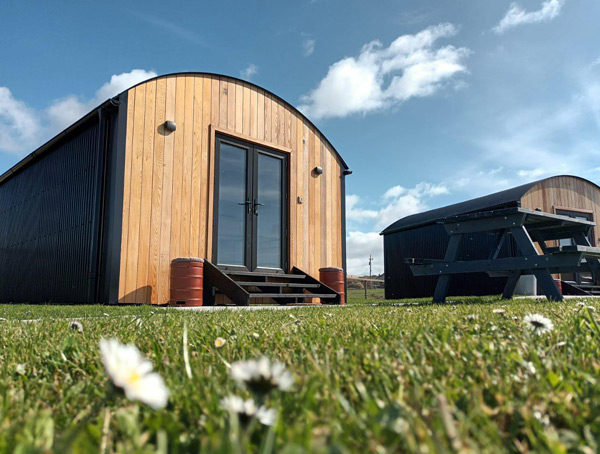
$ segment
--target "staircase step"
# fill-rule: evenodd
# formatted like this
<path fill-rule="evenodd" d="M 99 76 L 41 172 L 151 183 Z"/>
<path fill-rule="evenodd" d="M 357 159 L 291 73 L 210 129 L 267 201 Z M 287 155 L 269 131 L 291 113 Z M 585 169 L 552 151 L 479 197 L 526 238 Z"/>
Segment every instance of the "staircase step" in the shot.
<path fill-rule="evenodd" d="M 273 287 L 306 288 L 317 288 L 321 286 L 318 284 L 299 283 L 279 282 L 244 281 L 235 281 L 238 285 L 243 286 L 269 287 Z"/>
<path fill-rule="evenodd" d="M 334 298 L 338 295 L 330 294 L 323 294 L 301 293 L 252 293 L 248 296 L 251 298 L 275 298 L 279 299 L 284 298 L 318 298 L 327 299 Z"/>
<path fill-rule="evenodd" d="M 261 273 L 244 271 L 228 270 L 222 270 L 223 273 L 229 276 L 243 276 L 271 278 L 301 279 L 305 279 L 305 275 L 297 274 L 273 273 Z"/>

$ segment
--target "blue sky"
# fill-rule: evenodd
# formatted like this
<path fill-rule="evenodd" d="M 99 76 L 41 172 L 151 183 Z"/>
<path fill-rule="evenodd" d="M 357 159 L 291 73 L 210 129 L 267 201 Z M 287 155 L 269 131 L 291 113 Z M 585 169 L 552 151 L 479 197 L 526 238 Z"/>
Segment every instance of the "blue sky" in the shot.
<path fill-rule="evenodd" d="M 355 173 L 347 179 L 349 272 L 362 275 L 368 268 L 367 255 L 375 256 L 374 270 L 380 272 L 383 266 L 381 239 L 377 233 L 397 218 L 555 174 L 571 173 L 600 183 L 600 3 L 596 0 L 482 0 L 442 1 L 336 0 L 180 2 L 42 1 L 36 2 L 5 0 L 0 3 L 0 41 L 4 46 L 0 71 L 0 173 L 9 168 L 37 146 L 108 97 L 149 76 L 181 71 L 208 71 L 242 77 L 268 89 L 304 110 L 338 149 Z"/>

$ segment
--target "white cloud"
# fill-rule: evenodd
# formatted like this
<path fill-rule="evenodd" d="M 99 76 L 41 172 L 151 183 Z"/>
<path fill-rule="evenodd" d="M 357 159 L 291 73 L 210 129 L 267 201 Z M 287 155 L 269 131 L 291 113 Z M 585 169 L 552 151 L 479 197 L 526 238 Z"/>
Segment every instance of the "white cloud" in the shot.
<path fill-rule="evenodd" d="M 369 264 L 368 259 L 370 255 L 373 256 L 372 269 L 373 274 L 377 275 L 382 273 L 384 268 L 383 257 L 383 238 L 376 232 L 371 232 L 349 231 L 347 237 L 347 262 L 348 274 L 361 276 L 368 275 L 369 269 Z"/>
<path fill-rule="evenodd" d="M 547 0 L 542 3 L 540 10 L 528 12 L 524 10 L 516 3 L 512 3 L 506 14 L 497 26 L 493 27 L 493 31 L 500 35 L 509 29 L 523 24 L 527 24 L 545 22 L 552 20 L 559 15 L 564 4 L 564 0 Z"/>
<path fill-rule="evenodd" d="M 449 194 L 449 188 L 444 184 L 433 184 L 426 182 L 421 182 L 414 187 L 409 189 L 399 186 L 395 186 L 387 190 L 384 194 L 381 201 L 375 205 L 380 208 L 374 209 L 366 209 L 360 206 L 362 202 L 361 198 L 356 195 L 348 195 L 346 199 L 347 219 L 355 224 L 359 224 L 363 225 L 368 221 L 371 227 L 381 230 L 397 220 L 403 217 L 428 209 L 428 200 L 436 196 L 444 194 Z"/>
<path fill-rule="evenodd" d="M 347 57 L 331 65 L 327 74 L 315 89 L 302 97 L 299 109 L 308 116 L 316 119 L 328 117 L 342 117 L 353 114 L 367 113 L 390 108 L 413 97 L 430 96 L 451 80 L 453 76 L 466 71 L 464 61 L 471 51 L 463 47 L 458 48 L 451 45 L 435 48 L 436 41 L 453 36 L 457 33 L 457 28 L 449 22 L 430 27 L 414 35 L 401 35 L 386 48 L 377 40 L 364 45 L 357 57 Z"/>
<path fill-rule="evenodd" d="M 384 199 L 394 198 L 398 197 L 406 192 L 405 188 L 399 185 L 396 185 L 387 190 L 384 194 Z"/>
<path fill-rule="evenodd" d="M 50 131 L 55 133 L 64 129 L 80 118 L 96 106 L 129 88 L 143 81 L 158 76 L 154 71 L 148 71 L 140 69 L 135 69 L 129 72 L 116 75 L 112 75 L 110 81 L 102 85 L 96 92 L 94 97 L 89 100 L 82 100 L 75 96 L 71 95 L 56 100 L 46 109 L 45 114 Z"/>
<path fill-rule="evenodd" d="M 404 189 L 400 191 L 397 186 L 387 191 L 384 196 L 387 200 L 392 199 L 388 204 L 379 211 L 376 225 L 379 229 L 383 229 L 400 218 L 423 211 L 428 210 L 428 205 L 427 200 L 433 197 L 449 193 L 448 188 L 443 184 L 436 185 L 425 182 L 421 182 L 411 189 Z"/>
<path fill-rule="evenodd" d="M 449 193 L 448 187 L 444 184 L 433 184 L 426 182 L 422 182 L 409 189 L 399 186 L 395 186 L 387 190 L 382 197 L 383 205 L 379 210 L 364 210 L 360 208 L 361 200 L 358 195 L 350 195 L 346 197 L 347 211 L 347 216 L 349 223 L 355 226 L 362 225 L 368 221 L 368 231 L 362 231 L 355 228 L 349 231 L 347 235 L 347 251 L 348 273 L 354 275 L 363 275 L 368 274 L 368 258 L 370 254 L 374 257 L 373 268 L 373 274 L 379 274 L 383 272 L 383 239 L 378 233 L 383 229 L 400 218 L 430 209 L 429 200 L 436 196 Z"/>
<path fill-rule="evenodd" d="M 316 39 L 307 38 L 302 42 L 303 52 L 304 56 L 309 56 L 313 54 L 315 47 L 316 43 Z"/>
<path fill-rule="evenodd" d="M 112 75 L 110 81 L 102 85 L 96 93 L 96 95 L 93 101 L 98 104 L 102 102 L 143 81 L 158 76 L 154 71 L 148 71 L 141 69 L 135 69 L 129 72 L 116 75 Z"/>
<path fill-rule="evenodd" d="M 358 195 L 346 195 L 346 213 L 347 219 L 355 221 L 363 221 L 369 219 L 373 219 L 377 217 L 378 213 L 376 210 L 362 209 L 356 207 L 360 203 L 360 199 Z"/>
<path fill-rule="evenodd" d="M 135 69 L 130 72 L 112 76 L 109 82 L 102 85 L 91 99 L 85 100 L 73 95 L 69 95 L 53 101 L 47 108 L 40 111 L 27 106 L 23 101 L 16 100 L 8 88 L 0 86 L 0 152 L 19 154 L 29 152 L 73 123 L 101 103 L 140 82 L 156 76 L 156 72 Z"/>
<path fill-rule="evenodd" d="M 25 147 L 30 147 L 37 143 L 42 133 L 36 112 L 30 108 L 22 101 L 16 99 L 8 88 L 0 86 L 0 150 L 10 153 L 18 153 Z"/>
<path fill-rule="evenodd" d="M 600 157 L 600 65 L 588 65 L 581 68 L 574 76 L 572 93 L 537 105 L 518 106 L 486 118 L 486 123 L 494 126 L 486 130 L 470 129 L 466 132 L 474 147 L 473 152 L 464 159 L 467 164 L 456 171 L 454 175 L 444 174 L 443 178 L 447 181 L 451 178 L 456 182 L 466 178 L 470 181 L 461 191 L 466 198 L 487 194 L 552 175 L 571 174 L 598 181 L 596 170 Z"/>
<path fill-rule="evenodd" d="M 258 73 L 258 66 L 254 64 L 250 64 L 249 66 L 244 69 L 240 72 L 242 78 L 248 80 Z"/>
<path fill-rule="evenodd" d="M 530 179 L 539 178 L 540 176 L 548 174 L 549 172 L 542 168 L 533 168 L 535 169 L 523 170 L 519 170 L 517 173 L 519 177 L 522 177 Z"/>

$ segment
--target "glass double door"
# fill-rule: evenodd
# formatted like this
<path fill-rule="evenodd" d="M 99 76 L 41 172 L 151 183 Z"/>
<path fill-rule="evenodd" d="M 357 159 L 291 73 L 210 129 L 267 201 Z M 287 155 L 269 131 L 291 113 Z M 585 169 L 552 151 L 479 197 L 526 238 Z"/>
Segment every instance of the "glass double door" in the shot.
<path fill-rule="evenodd" d="M 287 241 L 286 236 L 287 215 L 286 211 L 287 187 L 287 164 L 286 155 L 260 147 L 256 145 L 216 135 L 215 153 L 215 231 L 214 254 L 218 266 L 225 268 L 234 268 L 252 271 L 275 271 L 284 270 L 286 266 Z"/>

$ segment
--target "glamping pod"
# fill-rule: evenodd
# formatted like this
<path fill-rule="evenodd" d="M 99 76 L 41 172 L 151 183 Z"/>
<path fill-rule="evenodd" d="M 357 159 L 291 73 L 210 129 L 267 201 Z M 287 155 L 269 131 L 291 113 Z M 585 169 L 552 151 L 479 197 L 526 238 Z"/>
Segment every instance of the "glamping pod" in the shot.
<path fill-rule="evenodd" d="M 277 96 L 253 84 L 230 77 L 204 73 L 183 73 L 156 77 L 132 87 L 98 107 L 0 176 L 0 302 L 111 303 L 169 304 L 171 262 L 178 258 L 196 257 L 204 260 L 204 304 L 266 302 L 284 303 L 306 301 L 341 302 L 339 294 L 317 280 L 321 267 L 345 268 L 345 176 L 351 172 L 331 143 L 303 114 Z"/>
<path fill-rule="evenodd" d="M 381 233 L 384 237 L 385 290 L 387 299 L 433 297 L 438 277 L 434 276 L 414 276 L 405 260 L 413 258 L 434 259 L 443 259 L 451 238 L 439 221 L 449 217 L 518 207 L 552 214 L 561 215 L 597 223 L 600 218 L 600 187 L 590 181 L 574 176 L 555 176 L 478 198 L 402 218 L 389 226 Z M 489 277 L 486 273 L 454 274 L 447 294 L 457 296 L 502 294 L 507 281 L 506 277 Z M 457 260 L 486 260 L 498 242 L 498 236 L 483 232 L 465 234 L 457 253 Z M 567 282 L 570 288 L 577 287 L 592 291 L 596 284 L 580 273 L 565 273 L 553 277 Z M 518 256 L 518 250 L 513 238 L 502 242 L 497 257 L 501 258 Z M 587 238 L 592 247 L 600 243 L 600 231 L 597 224 L 591 230 Z M 565 240 L 553 240 L 547 246 L 564 246 Z"/>

